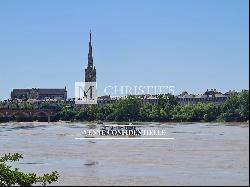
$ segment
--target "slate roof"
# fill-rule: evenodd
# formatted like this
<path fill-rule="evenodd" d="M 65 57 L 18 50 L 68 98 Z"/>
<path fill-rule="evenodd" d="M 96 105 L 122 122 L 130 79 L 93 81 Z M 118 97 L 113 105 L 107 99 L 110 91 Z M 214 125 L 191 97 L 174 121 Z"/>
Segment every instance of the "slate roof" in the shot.
<path fill-rule="evenodd" d="M 39 95 L 61 95 L 65 93 L 66 89 L 44 89 L 34 88 L 36 89 L 32 88 L 34 89 L 13 89 L 12 94 L 25 94 L 29 93 L 33 91 L 37 91 Z"/>

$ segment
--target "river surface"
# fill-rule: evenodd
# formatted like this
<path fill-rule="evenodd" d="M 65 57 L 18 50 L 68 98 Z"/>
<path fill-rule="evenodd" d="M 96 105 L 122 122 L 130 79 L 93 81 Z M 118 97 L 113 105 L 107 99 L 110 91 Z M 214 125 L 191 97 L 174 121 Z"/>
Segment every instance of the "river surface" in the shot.
<path fill-rule="evenodd" d="M 0 123 L 0 155 L 18 152 L 23 154 L 24 159 L 13 165 L 26 172 L 35 172 L 39 174 L 46 172 L 58 171 L 61 174 L 58 182 L 51 185 L 249 185 L 249 128 L 247 124 L 234 124 L 188 123 L 183 124 L 173 123 L 142 123 L 140 129 L 156 129 L 160 130 L 164 129 L 168 133 L 164 137 L 175 139 L 139 139 L 107 139 L 74 139 L 78 137 L 83 137 L 83 130 L 91 128 L 99 129 L 99 127 L 92 124 L 84 123 L 66 123 L 62 122 L 52 123 L 14 123 Z"/>

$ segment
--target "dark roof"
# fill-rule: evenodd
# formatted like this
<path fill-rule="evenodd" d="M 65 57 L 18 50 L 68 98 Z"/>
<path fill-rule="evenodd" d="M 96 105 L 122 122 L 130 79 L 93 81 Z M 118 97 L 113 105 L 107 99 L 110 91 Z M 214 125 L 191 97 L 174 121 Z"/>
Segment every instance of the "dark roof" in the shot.
<path fill-rule="evenodd" d="M 26 94 L 28 92 L 30 92 L 28 91 L 32 89 L 13 89 L 12 93 L 21 94 Z"/>
<path fill-rule="evenodd" d="M 64 94 L 66 90 L 67 89 L 44 89 L 34 88 L 32 89 L 13 89 L 12 93 L 15 94 L 26 94 L 33 91 L 37 91 L 39 95 L 40 94 Z"/>
<path fill-rule="evenodd" d="M 64 94 L 66 90 L 64 89 L 39 89 L 38 92 L 40 94 Z"/>

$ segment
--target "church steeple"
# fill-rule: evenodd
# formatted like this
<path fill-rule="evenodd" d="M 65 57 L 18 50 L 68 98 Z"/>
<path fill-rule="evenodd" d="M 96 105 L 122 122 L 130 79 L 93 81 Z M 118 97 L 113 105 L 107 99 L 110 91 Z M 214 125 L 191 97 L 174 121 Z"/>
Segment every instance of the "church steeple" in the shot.
<path fill-rule="evenodd" d="M 90 31 L 90 44 L 91 42 L 91 29 Z"/>
<path fill-rule="evenodd" d="M 85 70 L 85 82 L 96 82 L 96 70 L 93 64 L 92 46 L 92 38 L 91 31 L 90 29 L 89 40 L 89 45 L 88 60 L 88 65 L 86 69 Z"/>
<path fill-rule="evenodd" d="M 91 37 L 91 29 L 90 32 L 89 45 L 88 59 L 88 66 L 93 67 L 93 61 L 92 50 Z"/>

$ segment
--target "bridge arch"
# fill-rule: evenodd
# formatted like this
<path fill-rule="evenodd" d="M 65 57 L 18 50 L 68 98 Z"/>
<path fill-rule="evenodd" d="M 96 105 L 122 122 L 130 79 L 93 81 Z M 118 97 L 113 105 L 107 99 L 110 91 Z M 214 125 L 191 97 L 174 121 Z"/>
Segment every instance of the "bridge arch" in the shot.
<path fill-rule="evenodd" d="M 22 111 L 15 111 L 17 112 L 13 112 L 12 115 L 14 116 L 18 116 L 29 117 L 30 116 L 29 113 Z"/>
<path fill-rule="evenodd" d="M 2 117 L 6 117 L 5 116 L 4 114 L 0 112 L 0 118 Z"/>
<path fill-rule="evenodd" d="M 40 116 L 38 117 L 48 116 L 49 115 L 48 112 L 44 111 L 39 111 L 34 113 L 33 112 L 33 116 Z"/>
<path fill-rule="evenodd" d="M 57 110 L 45 110 L 37 109 L 30 110 L 20 109 L 16 110 L 10 109 L 0 109 L 0 115 L 1 121 L 6 118 L 6 119 L 18 121 L 36 121 L 34 120 L 43 121 L 58 121 L 59 119 Z"/>
<path fill-rule="evenodd" d="M 16 121 L 30 121 L 31 119 L 31 117 L 29 113 L 24 111 L 16 111 L 12 113 L 12 115 Z"/>

